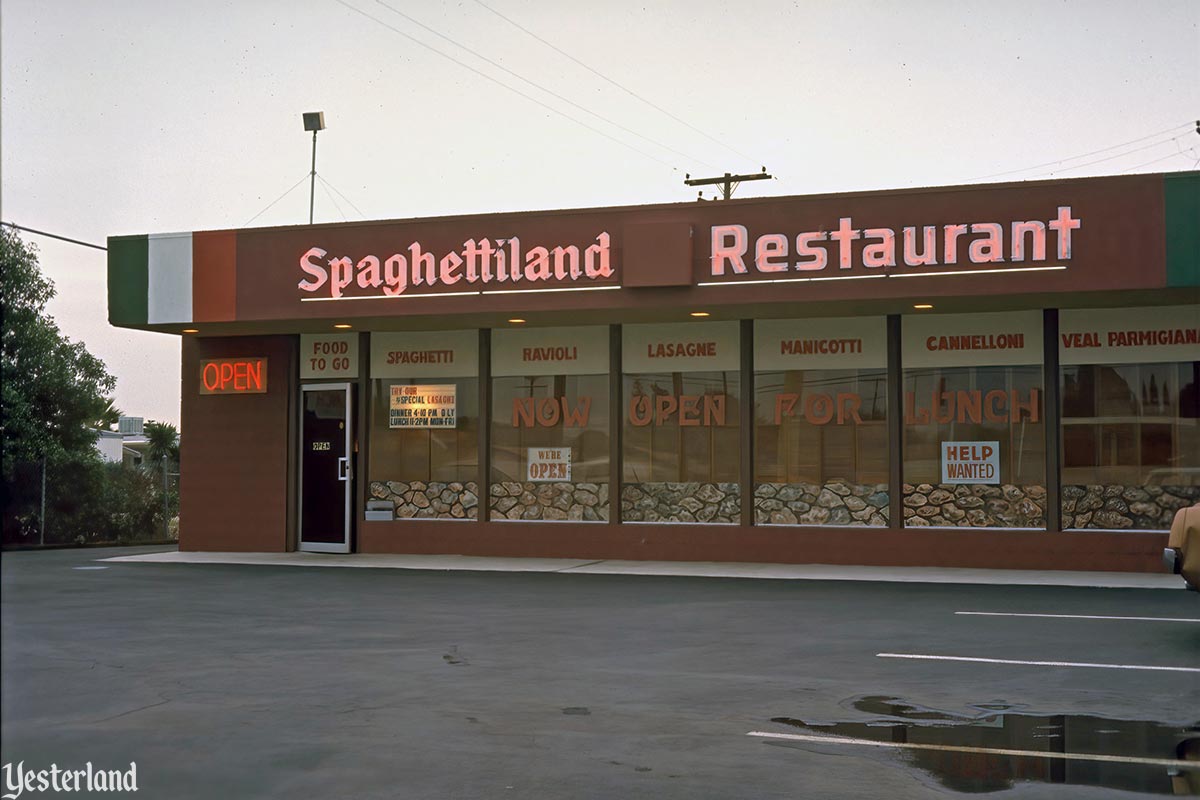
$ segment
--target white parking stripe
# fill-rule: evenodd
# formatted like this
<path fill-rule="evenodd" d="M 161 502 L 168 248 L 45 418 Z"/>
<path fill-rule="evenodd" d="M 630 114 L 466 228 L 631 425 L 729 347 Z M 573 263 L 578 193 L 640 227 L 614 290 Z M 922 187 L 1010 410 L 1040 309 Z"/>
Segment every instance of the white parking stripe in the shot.
<path fill-rule="evenodd" d="M 1080 662 L 1018 660 L 988 658 L 895 653 L 878 653 L 876 657 L 887 658 L 984 663 L 997 664 L 1066 667 L 1096 668 L 1200 673 L 1200 668 L 1194 668 L 1170 666 L 1136 665 Z"/>
<path fill-rule="evenodd" d="M 949 745 L 903 742 L 879 741 L 848 737 L 751 731 L 746 736 L 809 742 L 824 744 L 836 744 L 875 747 L 958 752 L 1083 761 L 1113 762 L 1186 769 L 1200 769 L 1200 763 L 1180 760 L 1082 753 L 1071 753 Z"/>
<path fill-rule="evenodd" d="M 1158 622 L 1200 623 L 1200 619 L 1186 618 L 1169 618 L 1125 616 L 1080 615 L 1058 614 L 1018 613 L 969 611 L 955 611 L 955 615 L 980 616 L 1015 617 L 1067 619 L 1104 620 L 1144 621 Z"/>

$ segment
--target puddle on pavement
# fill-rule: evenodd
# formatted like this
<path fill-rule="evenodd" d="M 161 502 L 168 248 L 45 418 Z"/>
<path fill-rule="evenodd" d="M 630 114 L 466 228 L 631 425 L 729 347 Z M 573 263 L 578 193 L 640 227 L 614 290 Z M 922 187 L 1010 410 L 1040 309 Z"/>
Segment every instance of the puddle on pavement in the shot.
<path fill-rule="evenodd" d="M 945 787 L 964 793 L 981 793 L 1005 790 L 1025 781 L 1103 787 L 1137 792 L 1173 795 L 1200 795 L 1200 722 L 1182 726 L 1142 720 L 1121 720 L 1089 715 L 1043 715 L 997 702 L 975 705 L 962 714 L 920 707 L 898 698 L 867 695 L 844 704 L 863 718 L 857 721 L 827 722 L 775 716 L 771 721 L 812 734 L 855 738 L 884 742 L 1176 760 L 1195 762 L 1195 767 L 1082 760 L 948 750 L 896 749 L 910 764 L 931 774 Z M 826 745 L 810 742 L 768 740 L 771 744 L 807 749 L 815 747 L 849 749 L 854 745 Z"/>

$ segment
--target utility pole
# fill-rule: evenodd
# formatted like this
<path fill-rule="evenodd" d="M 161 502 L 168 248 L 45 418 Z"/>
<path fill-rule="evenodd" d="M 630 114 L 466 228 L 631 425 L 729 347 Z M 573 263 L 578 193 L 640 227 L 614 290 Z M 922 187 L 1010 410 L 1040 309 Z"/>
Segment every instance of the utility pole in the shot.
<path fill-rule="evenodd" d="M 750 181 L 772 179 L 772 175 L 767 174 L 765 165 L 761 172 L 756 174 L 733 175 L 727 171 L 722 177 L 691 179 L 689 174 L 685 175 L 685 185 L 692 186 L 718 185 L 722 186 L 723 200 L 730 200 L 733 193 L 742 181 Z"/>

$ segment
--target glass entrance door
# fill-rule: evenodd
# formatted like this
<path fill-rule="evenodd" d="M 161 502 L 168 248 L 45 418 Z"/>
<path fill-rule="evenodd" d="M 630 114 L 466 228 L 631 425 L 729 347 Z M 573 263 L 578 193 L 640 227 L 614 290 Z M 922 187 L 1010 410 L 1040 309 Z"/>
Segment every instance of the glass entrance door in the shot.
<path fill-rule="evenodd" d="M 352 457 L 353 428 L 352 421 L 352 387 L 349 383 L 301 386 L 301 424 L 299 549 L 303 551 L 349 553 L 352 527 L 351 505 L 353 492 Z"/>

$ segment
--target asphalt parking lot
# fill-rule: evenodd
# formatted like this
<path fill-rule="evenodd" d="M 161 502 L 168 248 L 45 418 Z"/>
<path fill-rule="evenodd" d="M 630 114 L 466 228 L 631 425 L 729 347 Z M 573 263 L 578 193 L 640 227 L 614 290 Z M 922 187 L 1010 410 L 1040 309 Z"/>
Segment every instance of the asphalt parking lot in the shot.
<path fill-rule="evenodd" d="M 3 762 L 36 767 L 137 767 L 139 796 L 157 798 L 457 798 L 938 797 L 997 790 L 1020 798 L 1133 797 L 1189 791 L 1189 769 L 1172 783 L 1175 744 L 1200 722 L 1200 596 L 1181 590 L 956 585 L 96 562 L 122 550 L 5 553 L 2 559 Z M 1069 752 L 1078 760 L 997 751 Z"/>

